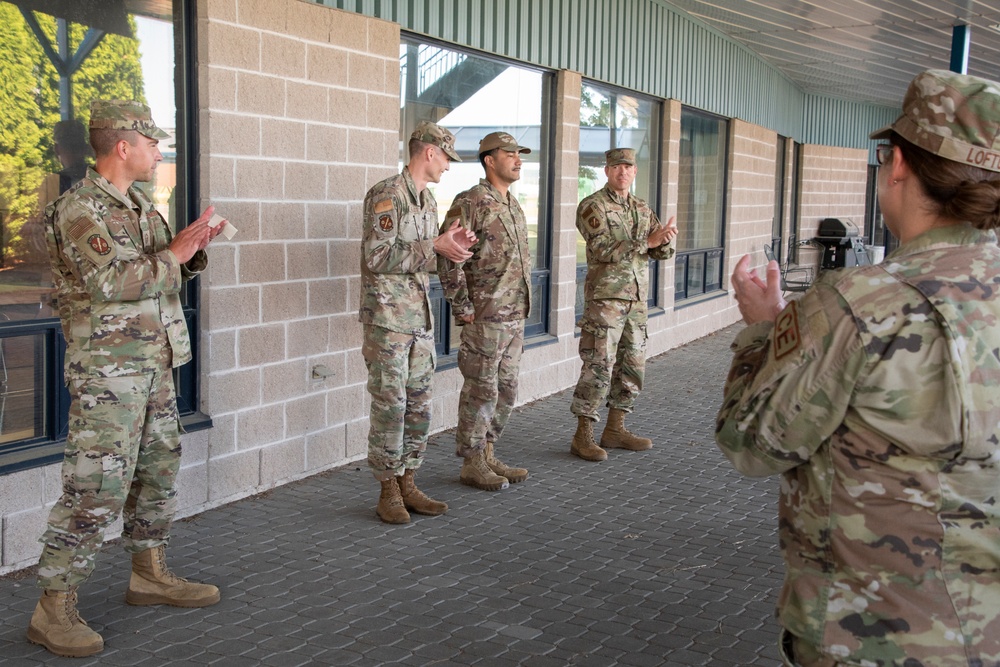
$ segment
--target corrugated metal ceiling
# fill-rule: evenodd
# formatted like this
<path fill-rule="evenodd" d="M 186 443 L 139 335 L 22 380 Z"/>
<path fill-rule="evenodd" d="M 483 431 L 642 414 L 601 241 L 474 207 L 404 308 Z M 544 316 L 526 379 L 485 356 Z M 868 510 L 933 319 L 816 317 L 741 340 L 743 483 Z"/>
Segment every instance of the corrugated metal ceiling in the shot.
<path fill-rule="evenodd" d="M 759 0 L 661 0 L 666 4 L 680 9 L 748 47 L 795 82 L 805 92 L 862 102 L 898 106 L 913 75 L 927 68 L 949 69 L 953 26 L 967 23 L 972 31 L 967 73 L 1000 81 L 1000 32 L 990 26 L 1000 26 L 1000 0 Z"/>

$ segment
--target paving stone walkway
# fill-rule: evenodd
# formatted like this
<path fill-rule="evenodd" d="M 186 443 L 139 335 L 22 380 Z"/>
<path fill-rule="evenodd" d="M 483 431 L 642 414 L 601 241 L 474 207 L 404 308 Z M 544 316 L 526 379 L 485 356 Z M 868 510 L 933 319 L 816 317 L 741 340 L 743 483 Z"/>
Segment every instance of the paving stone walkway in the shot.
<path fill-rule="evenodd" d="M 417 517 L 406 527 L 382 524 L 373 513 L 378 487 L 362 463 L 319 475 L 176 523 L 169 555 L 173 569 L 182 575 L 221 586 L 223 601 L 207 609 L 145 608 L 124 605 L 128 561 L 118 544 L 106 545 L 93 578 L 81 589 L 80 612 L 106 639 L 105 652 L 87 659 L 60 659 L 25 641 L 25 629 L 38 596 L 33 577 L 0 578 L 0 665 L 86 665 L 341 666 L 646 666 L 778 666 L 774 605 L 783 570 L 775 533 L 776 479 L 748 480 L 735 473 L 713 443 L 713 425 L 736 326 L 648 360 L 646 389 L 628 426 L 657 443 L 649 453 L 613 450 L 605 463 L 586 463 L 568 453 L 575 421 L 568 408 L 572 389 L 515 410 L 499 449 L 501 458 L 532 471 L 527 481 L 495 494 L 460 485 L 452 431 L 434 436 L 418 480 L 422 489 L 451 505 L 445 517 Z"/>

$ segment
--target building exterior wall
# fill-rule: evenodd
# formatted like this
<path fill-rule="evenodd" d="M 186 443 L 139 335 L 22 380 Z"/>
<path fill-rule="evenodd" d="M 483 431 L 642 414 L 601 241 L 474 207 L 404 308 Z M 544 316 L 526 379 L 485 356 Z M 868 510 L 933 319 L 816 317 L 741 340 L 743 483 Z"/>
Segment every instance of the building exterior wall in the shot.
<path fill-rule="evenodd" d="M 198 0 L 197 9 L 199 117 L 195 128 L 201 149 L 199 196 L 240 229 L 232 242 L 219 237 L 210 250 L 210 268 L 200 281 L 201 410 L 212 418 L 213 428 L 185 435 L 179 490 L 180 516 L 187 516 L 366 456 L 368 404 L 358 313 L 361 203 L 369 186 L 396 172 L 399 153 L 399 23 L 300 0 Z M 581 72 L 558 70 L 553 110 L 550 335 L 529 345 L 522 362 L 520 402 L 525 403 L 574 385 L 580 369 L 574 318 L 577 185 Z M 727 276 L 743 253 L 753 253 L 755 266 L 763 264 L 762 246 L 771 239 L 777 131 L 745 120 L 730 120 L 726 239 Z M 800 238 L 812 236 L 822 216 L 863 218 L 867 150 L 808 145 L 803 150 Z M 61 487 L 58 464 L 4 475 L 0 490 L 2 573 L 35 563 L 47 514 Z M 738 321 L 738 308 L 728 292 L 675 307 L 672 261 L 659 262 L 661 310 L 650 316 L 648 353 L 655 355 Z M 660 216 L 666 221 L 677 202 L 682 98 L 663 100 Z M 432 430 L 454 427 L 461 377 L 454 367 L 435 375 Z M 568 447 L 574 421 L 566 405 L 567 441 L 545 446 Z M 433 449 L 429 456 L 453 456 Z"/>
<path fill-rule="evenodd" d="M 868 157 L 868 151 L 863 149 L 848 149 L 814 145 L 804 145 L 802 157 L 802 173 L 800 199 L 800 240 L 805 240 L 817 235 L 820 220 L 830 217 L 852 220 L 862 230 L 864 222 Z"/>

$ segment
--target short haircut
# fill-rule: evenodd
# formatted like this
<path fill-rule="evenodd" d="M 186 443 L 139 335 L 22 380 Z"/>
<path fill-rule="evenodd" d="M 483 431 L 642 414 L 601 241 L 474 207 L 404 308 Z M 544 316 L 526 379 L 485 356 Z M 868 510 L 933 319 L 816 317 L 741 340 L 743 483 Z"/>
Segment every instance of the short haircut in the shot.
<path fill-rule="evenodd" d="M 485 160 L 486 156 L 495 156 L 500 149 L 499 147 L 479 154 L 479 161 L 485 172 L 486 169 Z"/>
<path fill-rule="evenodd" d="M 436 145 L 414 138 L 410 138 L 408 145 L 408 155 L 411 160 L 417 155 L 430 146 L 434 146 Z"/>
<path fill-rule="evenodd" d="M 102 157 L 110 154 L 118 143 L 123 140 L 133 146 L 137 145 L 139 133 L 134 130 L 99 128 L 90 129 L 90 143 L 97 157 Z"/>

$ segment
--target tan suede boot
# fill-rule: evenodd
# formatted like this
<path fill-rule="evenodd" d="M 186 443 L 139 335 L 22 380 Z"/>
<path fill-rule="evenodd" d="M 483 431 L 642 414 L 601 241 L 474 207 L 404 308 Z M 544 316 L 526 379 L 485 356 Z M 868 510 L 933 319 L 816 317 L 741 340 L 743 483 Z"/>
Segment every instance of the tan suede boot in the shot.
<path fill-rule="evenodd" d="M 485 453 L 487 465 L 495 474 L 505 478 L 511 483 L 518 483 L 522 482 L 528 478 L 529 474 L 528 469 L 511 467 L 502 462 L 494 456 L 494 442 L 487 441 L 485 448 Z"/>
<path fill-rule="evenodd" d="M 380 480 L 381 490 L 376 511 L 380 519 L 384 522 L 392 524 L 404 524 L 409 523 L 410 517 L 404 505 L 401 495 L 397 476 L 386 480 Z"/>
<path fill-rule="evenodd" d="M 408 469 L 398 481 L 402 500 L 406 509 L 419 514 L 428 515 L 441 515 L 447 511 L 448 505 L 443 502 L 431 499 L 418 488 L 415 483 L 415 470 Z"/>
<path fill-rule="evenodd" d="M 495 474 L 487 464 L 485 451 L 475 452 L 473 457 L 464 459 L 460 474 L 460 481 L 464 484 L 483 490 L 492 491 L 497 491 L 508 488 L 509 480 L 505 477 Z"/>
<path fill-rule="evenodd" d="M 128 588 L 126 592 L 126 600 L 128 604 L 140 606 L 162 604 L 186 608 L 207 607 L 220 601 L 220 590 L 214 585 L 190 582 L 173 574 L 168 568 L 165 561 L 165 545 L 132 554 L 132 571 Z"/>
<path fill-rule="evenodd" d="M 583 416 L 578 416 L 578 426 L 571 445 L 571 453 L 585 460 L 599 462 L 607 459 L 607 452 L 603 449 L 594 441 L 593 427 L 593 422 L 590 418 Z"/>
<path fill-rule="evenodd" d="M 633 451 L 643 451 L 651 449 L 653 445 L 651 440 L 634 434 L 628 431 L 624 424 L 625 411 L 619 409 L 611 408 L 608 415 L 608 420 L 601 437 L 601 445 L 606 448 L 620 448 Z"/>
<path fill-rule="evenodd" d="M 103 650 L 105 644 L 100 634 L 90 628 L 80 616 L 76 608 L 77 598 L 76 587 L 66 591 L 44 590 L 30 620 L 27 637 L 30 642 L 43 646 L 54 654 L 69 657 L 83 657 L 95 654 Z"/>

